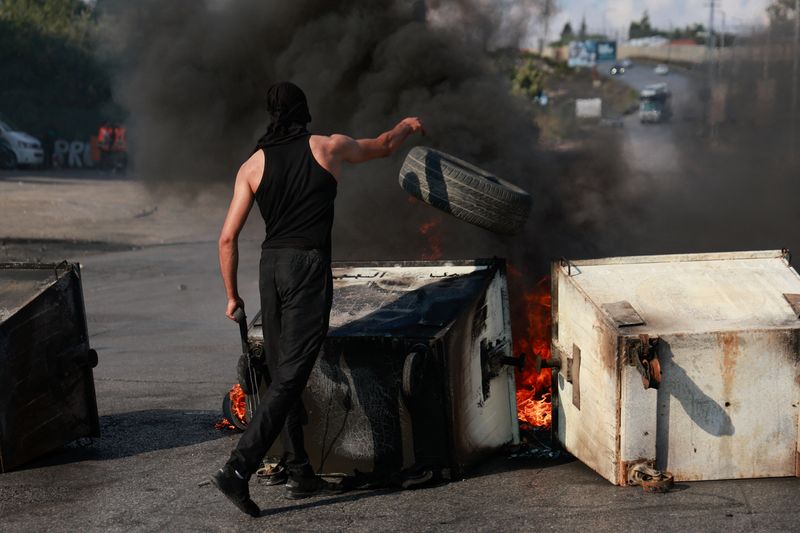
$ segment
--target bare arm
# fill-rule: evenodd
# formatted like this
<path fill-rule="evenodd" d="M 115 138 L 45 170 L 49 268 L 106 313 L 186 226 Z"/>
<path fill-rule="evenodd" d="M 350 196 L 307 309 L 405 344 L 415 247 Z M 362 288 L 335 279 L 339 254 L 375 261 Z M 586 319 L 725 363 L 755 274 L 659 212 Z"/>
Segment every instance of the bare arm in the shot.
<path fill-rule="evenodd" d="M 395 127 L 373 139 L 355 139 L 342 135 L 331 135 L 332 149 L 332 155 L 339 161 L 356 164 L 378 158 L 387 157 L 396 151 L 410 135 L 418 132 L 425 133 L 423 126 L 419 118 L 413 117 L 408 117 L 399 122 Z"/>
<path fill-rule="evenodd" d="M 260 167 L 263 171 L 263 153 L 259 151 L 239 169 L 236 179 L 233 196 L 219 239 L 219 257 L 221 273 L 225 287 L 227 299 L 226 316 L 234 321 L 233 312 L 239 307 L 244 308 L 244 303 L 238 292 L 238 282 L 237 278 L 238 264 L 238 237 L 245 223 L 254 200 L 253 180 L 257 177 L 261 179 L 258 170 L 260 159 Z"/>

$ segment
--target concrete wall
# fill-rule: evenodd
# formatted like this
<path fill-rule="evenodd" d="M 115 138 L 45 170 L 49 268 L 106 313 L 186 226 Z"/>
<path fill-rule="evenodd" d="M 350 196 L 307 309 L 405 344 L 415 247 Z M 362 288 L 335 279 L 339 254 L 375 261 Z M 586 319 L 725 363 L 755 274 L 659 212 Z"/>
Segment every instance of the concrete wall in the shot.
<path fill-rule="evenodd" d="M 618 48 L 618 58 L 649 59 L 662 62 L 677 62 L 697 64 L 706 61 L 707 48 L 703 45 L 671 45 L 647 47 L 636 47 L 621 43 Z M 760 60 L 768 55 L 771 60 L 785 60 L 791 58 L 792 50 L 790 44 L 774 44 L 770 46 L 736 46 L 728 48 L 713 50 L 713 61 L 750 60 Z"/>
<path fill-rule="evenodd" d="M 707 48 L 703 45 L 670 45 L 645 47 L 641 46 L 632 46 L 621 42 L 618 46 L 617 58 L 647 59 L 660 62 L 673 62 L 693 64 L 702 64 L 706 60 Z M 760 60 L 768 55 L 771 60 L 787 60 L 792 58 L 792 46 L 788 44 L 773 44 L 768 47 L 763 45 L 739 46 L 714 50 L 713 55 L 713 61 L 748 60 Z M 568 58 L 568 46 L 548 47 L 544 49 L 542 55 L 553 60 L 566 62 Z"/>

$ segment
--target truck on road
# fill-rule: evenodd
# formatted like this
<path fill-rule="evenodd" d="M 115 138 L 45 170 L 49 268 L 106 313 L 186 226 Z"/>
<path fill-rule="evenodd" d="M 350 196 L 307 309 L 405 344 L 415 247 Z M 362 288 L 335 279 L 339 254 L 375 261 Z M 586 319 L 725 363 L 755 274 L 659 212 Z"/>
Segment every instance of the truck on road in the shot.
<path fill-rule="evenodd" d="M 640 92 L 639 117 L 641 123 L 656 123 L 665 121 L 670 119 L 672 113 L 670 103 L 670 92 L 666 83 L 660 83 L 656 84 L 648 85 Z"/>

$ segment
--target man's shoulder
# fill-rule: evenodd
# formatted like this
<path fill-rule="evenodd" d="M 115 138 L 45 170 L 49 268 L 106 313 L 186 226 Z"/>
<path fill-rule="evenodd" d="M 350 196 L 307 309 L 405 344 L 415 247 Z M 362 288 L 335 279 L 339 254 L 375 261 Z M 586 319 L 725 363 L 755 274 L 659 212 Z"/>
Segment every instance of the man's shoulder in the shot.
<path fill-rule="evenodd" d="M 265 165 L 265 156 L 264 151 L 259 149 L 254 152 L 241 166 L 239 170 L 239 177 L 246 180 L 253 192 L 258 188 L 262 178 Z"/>
<path fill-rule="evenodd" d="M 311 135 L 310 142 L 319 146 L 323 146 L 332 148 L 343 145 L 353 140 L 346 135 L 340 134 L 333 134 L 329 135 Z"/>
<path fill-rule="evenodd" d="M 240 171 L 249 172 L 247 173 L 257 170 L 263 170 L 265 159 L 265 155 L 264 150 L 258 148 L 241 166 Z"/>

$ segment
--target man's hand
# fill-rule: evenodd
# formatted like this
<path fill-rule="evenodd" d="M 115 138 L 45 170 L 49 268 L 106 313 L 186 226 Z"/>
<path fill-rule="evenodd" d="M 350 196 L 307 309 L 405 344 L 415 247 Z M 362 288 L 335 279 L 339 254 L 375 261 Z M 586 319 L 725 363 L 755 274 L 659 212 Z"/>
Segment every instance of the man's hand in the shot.
<path fill-rule="evenodd" d="M 238 296 L 233 298 L 229 298 L 228 301 L 225 315 L 231 320 L 236 321 L 234 317 L 234 313 L 236 309 L 240 308 L 244 311 L 244 303 L 242 299 Z"/>
<path fill-rule="evenodd" d="M 421 121 L 418 117 L 408 117 L 404 119 L 399 123 L 407 126 L 411 128 L 411 134 L 420 133 L 424 136 L 427 134 Z"/>

